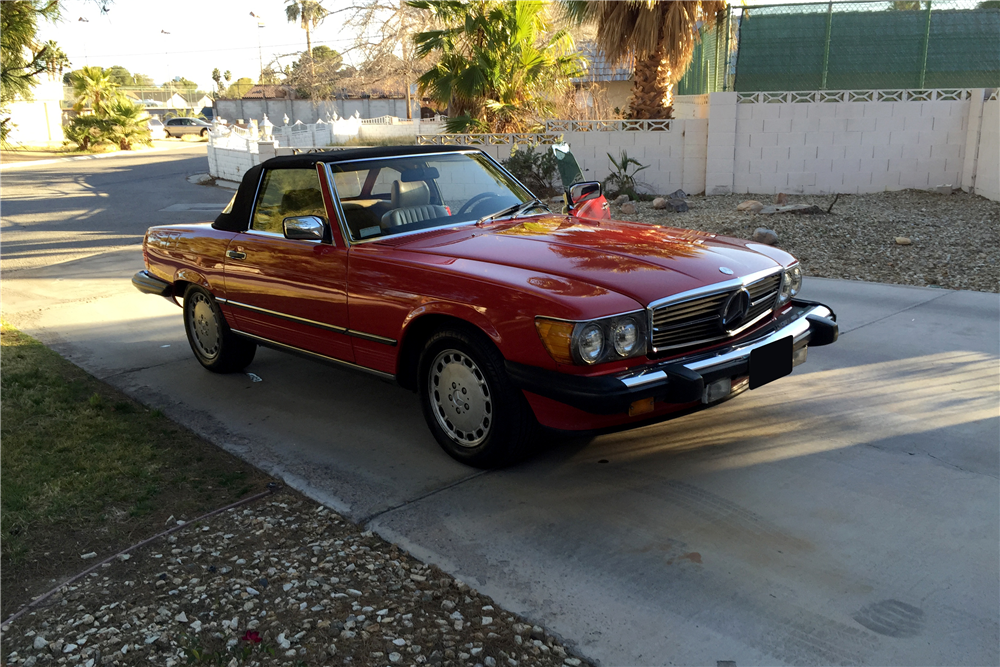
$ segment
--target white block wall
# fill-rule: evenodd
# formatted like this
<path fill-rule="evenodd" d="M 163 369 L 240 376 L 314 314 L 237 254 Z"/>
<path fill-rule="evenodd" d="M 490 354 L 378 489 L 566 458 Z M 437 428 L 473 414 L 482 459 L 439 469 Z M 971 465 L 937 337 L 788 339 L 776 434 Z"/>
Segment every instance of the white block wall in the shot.
<path fill-rule="evenodd" d="M 209 172 L 212 177 L 238 182 L 242 180 L 243 174 L 253 166 L 260 163 L 260 156 L 257 152 L 215 147 L 210 145 L 207 148 L 208 152 Z"/>
<path fill-rule="evenodd" d="M 962 180 L 969 100 L 919 102 L 834 102 L 737 104 L 734 191 L 751 193 L 868 193 L 909 188 L 924 189 L 943 184 L 960 185 Z"/>
<path fill-rule="evenodd" d="M 1000 201 L 1000 100 L 994 99 L 983 104 L 982 119 L 975 185 L 975 192 L 994 201 Z"/>

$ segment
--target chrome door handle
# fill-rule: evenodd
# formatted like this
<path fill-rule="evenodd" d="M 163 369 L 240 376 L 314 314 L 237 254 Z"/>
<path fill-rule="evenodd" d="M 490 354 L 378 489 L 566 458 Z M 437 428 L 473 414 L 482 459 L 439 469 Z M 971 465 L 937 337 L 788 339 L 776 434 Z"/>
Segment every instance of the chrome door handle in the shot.
<path fill-rule="evenodd" d="M 242 260 L 246 258 L 246 253 L 232 250 L 228 250 L 226 254 L 228 258 Z"/>

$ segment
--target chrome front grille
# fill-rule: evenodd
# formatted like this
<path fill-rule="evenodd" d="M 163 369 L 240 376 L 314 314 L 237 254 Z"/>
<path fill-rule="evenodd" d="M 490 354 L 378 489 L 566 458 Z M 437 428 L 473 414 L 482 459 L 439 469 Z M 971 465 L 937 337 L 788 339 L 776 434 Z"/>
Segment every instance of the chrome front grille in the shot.
<path fill-rule="evenodd" d="M 772 312 L 775 306 L 781 281 L 781 271 L 770 274 L 747 283 L 736 282 L 726 283 L 716 291 L 699 290 L 697 294 L 687 298 L 682 294 L 661 305 L 653 304 L 651 316 L 651 339 L 653 351 L 657 352 L 713 342 L 731 337 L 746 329 Z M 721 310 L 729 298 L 743 286 L 750 296 L 750 305 L 746 316 L 734 331 L 726 332 L 720 326 Z"/>

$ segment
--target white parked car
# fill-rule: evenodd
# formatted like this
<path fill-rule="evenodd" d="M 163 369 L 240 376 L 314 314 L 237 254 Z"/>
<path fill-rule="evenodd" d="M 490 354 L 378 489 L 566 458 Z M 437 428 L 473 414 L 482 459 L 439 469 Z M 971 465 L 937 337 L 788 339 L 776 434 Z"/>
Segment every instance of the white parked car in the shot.
<path fill-rule="evenodd" d="M 147 123 L 147 128 L 150 132 L 151 139 L 163 139 L 167 136 L 162 122 L 159 118 L 151 117 Z"/>

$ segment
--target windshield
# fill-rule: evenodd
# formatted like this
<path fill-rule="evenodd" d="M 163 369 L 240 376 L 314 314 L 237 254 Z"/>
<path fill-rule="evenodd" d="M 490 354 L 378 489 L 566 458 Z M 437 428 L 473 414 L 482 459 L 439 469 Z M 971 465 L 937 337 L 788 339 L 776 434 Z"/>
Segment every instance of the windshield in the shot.
<path fill-rule="evenodd" d="M 352 240 L 366 240 L 401 232 L 447 226 L 474 221 L 523 202 L 531 201 L 535 197 L 521 186 L 481 153 L 437 153 L 413 156 L 367 160 L 330 165 L 338 195 Z"/>

